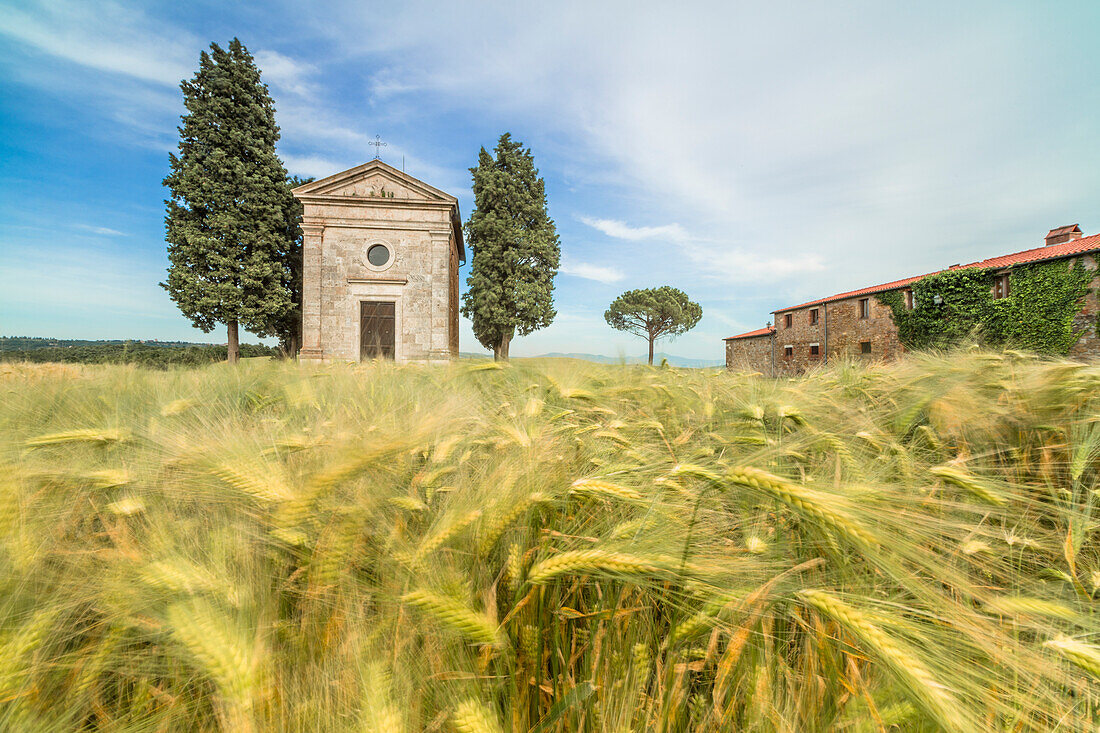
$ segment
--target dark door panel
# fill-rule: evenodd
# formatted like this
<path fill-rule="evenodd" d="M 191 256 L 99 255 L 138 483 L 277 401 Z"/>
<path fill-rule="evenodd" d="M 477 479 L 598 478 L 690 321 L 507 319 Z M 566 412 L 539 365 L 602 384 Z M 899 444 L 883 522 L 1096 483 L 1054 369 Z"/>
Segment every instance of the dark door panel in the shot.
<path fill-rule="evenodd" d="M 383 302 L 361 301 L 361 342 L 360 355 L 363 360 L 380 358 L 395 359 L 395 302 Z"/>

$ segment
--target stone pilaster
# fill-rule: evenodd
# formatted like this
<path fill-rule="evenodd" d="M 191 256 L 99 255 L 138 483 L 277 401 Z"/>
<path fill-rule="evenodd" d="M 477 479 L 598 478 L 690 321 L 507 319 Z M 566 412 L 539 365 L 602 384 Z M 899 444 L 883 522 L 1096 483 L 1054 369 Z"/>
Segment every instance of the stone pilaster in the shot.
<path fill-rule="evenodd" d="M 324 226 L 315 224 L 302 224 L 303 234 L 303 323 L 302 327 L 303 345 L 299 356 L 300 360 L 319 360 L 324 358 L 321 337 L 321 274 Z"/>

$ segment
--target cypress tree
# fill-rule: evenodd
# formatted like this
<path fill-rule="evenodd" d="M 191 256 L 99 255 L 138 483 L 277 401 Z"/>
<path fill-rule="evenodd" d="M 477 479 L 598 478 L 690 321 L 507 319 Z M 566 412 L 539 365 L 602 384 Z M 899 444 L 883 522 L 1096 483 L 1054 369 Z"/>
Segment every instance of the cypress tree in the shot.
<path fill-rule="evenodd" d="M 289 221 L 295 210 L 285 169 L 274 150 L 280 133 L 275 122 L 273 102 L 249 51 L 235 38 L 225 50 L 215 44 L 201 54 L 199 68 L 194 77 L 181 83 L 186 113 L 181 117 L 179 155 L 170 154 L 171 173 L 163 180 L 171 195 L 166 201 L 166 229 L 170 266 L 164 287 L 185 316 L 206 333 L 220 323 L 227 325 L 229 362 L 238 361 L 240 326 L 260 336 L 275 335 L 293 310 L 292 271 L 288 266 L 297 245 Z"/>
<path fill-rule="evenodd" d="M 539 176 L 530 150 L 511 140 L 510 133 L 503 133 L 495 149 L 495 159 L 482 147 L 477 167 L 471 168 L 475 207 L 466 225 L 467 239 L 473 253 L 471 271 L 467 281 L 469 288 L 463 299 L 462 314 L 472 319 L 474 335 L 483 346 L 493 350 L 495 359 L 508 359 L 511 339 L 548 326 L 556 315 L 553 305 L 553 281 L 560 263 L 560 246 L 554 223 L 548 214 L 544 181 Z"/>
<path fill-rule="evenodd" d="M 280 350 L 283 356 L 294 358 L 301 344 L 303 270 L 301 221 L 303 214 L 303 205 L 291 194 L 286 202 L 285 221 L 288 247 L 281 258 L 288 277 L 288 287 L 291 294 L 291 308 L 282 316 L 276 319 L 275 332 L 280 341 Z M 288 187 L 292 189 L 313 181 L 313 177 L 301 178 L 292 175 L 288 180 Z"/>

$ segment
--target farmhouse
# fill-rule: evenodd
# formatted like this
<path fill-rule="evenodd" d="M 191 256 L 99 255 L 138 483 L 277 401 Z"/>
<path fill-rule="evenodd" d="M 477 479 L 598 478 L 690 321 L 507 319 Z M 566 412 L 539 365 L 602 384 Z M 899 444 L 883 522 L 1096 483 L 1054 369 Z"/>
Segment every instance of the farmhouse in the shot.
<path fill-rule="evenodd" d="M 770 323 L 763 328 L 725 338 L 727 369 L 757 371 L 770 376 L 795 375 L 826 360 L 842 356 L 870 359 L 892 359 L 904 351 L 891 309 L 875 296 L 891 292 L 899 293 L 906 309 L 914 308 L 912 285 L 927 275 L 920 275 L 843 293 L 774 311 L 774 326 Z M 1010 274 L 1015 268 L 1063 260 L 1068 268 L 1080 259 L 1089 269 L 1095 269 L 1100 250 L 1100 235 L 1084 237 L 1078 224 L 1054 228 L 1046 235 L 1044 246 L 963 265 L 953 265 L 949 270 L 975 268 L 987 270 L 991 275 L 991 294 L 996 300 L 1010 295 Z M 1100 357 L 1100 338 L 1097 333 L 1097 315 L 1100 311 L 1096 293 L 1100 278 L 1095 278 L 1073 323 L 1082 335 L 1069 354 L 1074 357 Z"/>
<path fill-rule="evenodd" d="M 443 361 L 458 356 L 459 265 L 466 263 L 458 199 L 377 160 L 293 189 L 293 194 L 303 203 L 303 346 L 299 356 L 301 360 L 354 361 L 378 358 L 405 361 Z"/>

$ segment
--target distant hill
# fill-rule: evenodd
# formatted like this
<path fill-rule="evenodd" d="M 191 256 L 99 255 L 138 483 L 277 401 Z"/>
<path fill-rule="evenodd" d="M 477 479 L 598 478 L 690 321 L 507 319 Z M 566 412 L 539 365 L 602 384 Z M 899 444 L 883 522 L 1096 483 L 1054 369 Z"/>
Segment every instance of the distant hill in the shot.
<path fill-rule="evenodd" d="M 62 339 L 35 337 L 6 337 L 0 337 L 0 352 L 9 351 L 27 351 L 48 348 L 66 348 L 111 345 L 136 344 L 159 347 L 171 347 L 176 348 L 194 346 L 206 347 L 212 344 L 194 342 L 122 339 L 118 340 L 92 340 Z"/>
<path fill-rule="evenodd" d="M 173 366 L 194 366 L 226 360 L 226 349 L 225 345 L 181 342 L 107 340 L 96 341 L 22 337 L 0 337 L 0 361 L 20 361 L 37 362 L 138 364 L 144 366 L 162 368 Z M 241 344 L 241 356 L 245 358 L 278 356 L 278 349 L 262 345 Z"/>
<path fill-rule="evenodd" d="M 540 355 L 540 357 L 555 358 L 570 358 L 606 364 L 647 364 L 647 357 L 615 357 L 584 353 L 569 353 L 553 352 Z M 666 359 L 669 365 L 677 367 L 696 368 L 710 368 L 724 366 L 725 362 L 720 360 L 695 359 L 683 357 L 665 353 L 654 353 L 654 363 L 659 364 L 662 359 Z"/>
<path fill-rule="evenodd" d="M 85 340 L 32 337 L 0 337 L 0 361 L 13 361 L 120 362 L 192 364 L 224 359 L 225 346 L 197 342 L 142 340 Z M 605 364 L 645 364 L 647 357 L 614 357 L 596 354 L 551 352 L 533 357 L 516 357 L 521 358 L 569 358 Z M 671 366 L 690 368 L 710 368 L 724 366 L 724 361 L 687 358 L 661 352 L 655 354 L 654 362 L 659 364 L 665 358 Z M 277 355 L 277 348 L 242 344 L 242 357 Z M 475 359 L 492 358 L 490 353 L 460 352 L 460 358 Z M 170 349 L 185 350 L 174 354 Z"/>

